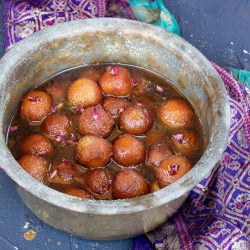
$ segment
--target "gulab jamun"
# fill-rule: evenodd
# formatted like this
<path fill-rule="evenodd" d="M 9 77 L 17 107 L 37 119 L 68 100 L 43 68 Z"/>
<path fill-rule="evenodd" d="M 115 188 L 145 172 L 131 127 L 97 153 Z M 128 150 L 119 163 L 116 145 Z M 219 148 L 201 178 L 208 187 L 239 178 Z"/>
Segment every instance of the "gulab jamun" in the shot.
<path fill-rule="evenodd" d="M 65 192 L 65 194 L 80 198 L 85 199 L 93 199 L 93 196 L 83 189 L 82 188 L 72 187 L 73 188 L 68 188 Z"/>
<path fill-rule="evenodd" d="M 95 82 L 99 82 L 100 79 L 103 73 L 101 69 L 95 68 L 90 68 L 86 70 L 84 70 L 84 71 L 80 73 L 80 78 L 86 78 L 91 80 Z"/>
<path fill-rule="evenodd" d="M 147 133 L 147 134 L 144 140 L 147 145 L 150 146 L 156 144 L 162 143 L 166 141 L 166 136 L 165 132 L 158 129 L 154 129 L 156 128 L 153 129 Z"/>
<path fill-rule="evenodd" d="M 53 165 L 50 171 L 49 179 L 51 183 L 55 184 L 68 185 L 72 184 L 74 182 L 74 178 L 77 174 L 76 167 L 66 160 L 63 160 L 63 161 L 57 164 Z"/>
<path fill-rule="evenodd" d="M 162 143 L 162 144 L 153 145 L 148 148 L 146 155 L 145 165 L 150 168 L 150 169 L 155 170 L 155 168 L 158 168 L 161 162 L 169 157 L 172 153 L 169 147 L 166 143 Z"/>
<path fill-rule="evenodd" d="M 86 175 L 86 181 L 85 181 L 87 186 L 92 192 L 96 194 L 103 195 L 108 191 L 111 185 L 111 179 L 107 171 L 103 169 L 93 169 L 95 170 L 90 170 Z"/>
<path fill-rule="evenodd" d="M 145 156 L 145 148 L 144 143 L 140 140 L 130 135 L 125 134 L 119 137 L 114 141 L 113 146 L 113 159 L 120 165 L 126 167 L 138 165 L 144 162 Z"/>
<path fill-rule="evenodd" d="M 157 191 L 160 190 L 160 187 L 157 181 L 154 181 L 154 182 L 150 184 L 150 192 L 152 193 Z"/>
<path fill-rule="evenodd" d="M 58 103 L 63 101 L 65 97 L 67 88 L 67 85 L 62 82 L 59 81 L 49 85 L 46 89 L 47 92 L 52 96 L 54 103 L 58 104 Z"/>
<path fill-rule="evenodd" d="M 47 93 L 43 91 L 35 90 L 36 91 L 32 91 L 25 95 L 21 103 L 20 108 L 20 114 L 26 121 L 31 122 L 40 122 L 44 120 L 44 118 L 48 116 L 51 111 L 51 110 L 53 103 L 52 97 Z"/>
<path fill-rule="evenodd" d="M 115 118 L 119 116 L 119 114 L 125 110 L 129 105 L 129 102 L 125 99 L 113 97 L 108 97 L 104 99 L 103 105 L 104 109 L 110 114 L 111 114 L 111 116 Z"/>
<path fill-rule="evenodd" d="M 183 99 L 173 98 L 175 99 L 170 99 L 163 102 L 161 106 L 158 108 L 158 112 L 157 112 L 159 120 L 169 129 L 171 130 L 182 129 L 186 128 L 192 125 L 193 120 L 194 116 L 194 111 L 192 107 L 184 100 Z"/>
<path fill-rule="evenodd" d="M 84 135 L 96 135 L 101 137 L 105 137 L 109 136 L 111 132 L 114 125 L 114 121 L 110 114 L 105 111 L 101 106 L 97 106 L 95 107 L 90 107 L 84 110 L 79 119 L 79 126 L 80 132 Z"/>
<path fill-rule="evenodd" d="M 77 162 L 78 162 L 86 167 L 90 168 L 103 167 L 105 166 L 110 162 L 112 154 L 112 148 L 111 143 L 104 139 L 100 137 L 91 135 L 87 135 L 87 136 L 82 137 L 79 141 L 76 146 L 75 154 Z"/>
<path fill-rule="evenodd" d="M 47 135 L 48 137 L 52 139 L 56 139 L 60 136 L 65 136 L 68 134 L 69 134 L 71 127 L 71 122 L 67 116 L 63 114 L 55 113 L 51 114 L 43 121 L 42 128 L 43 133 Z"/>
<path fill-rule="evenodd" d="M 18 162 L 23 169 L 30 175 L 39 181 L 43 183 L 47 182 L 48 173 L 49 163 L 45 158 L 39 156 L 33 155 L 24 155 L 18 159 Z"/>
<path fill-rule="evenodd" d="M 190 155 L 196 153 L 199 149 L 201 145 L 200 142 L 199 136 L 194 132 L 190 130 L 187 130 L 182 133 L 178 133 L 172 136 L 171 139 L 172 143 L 171 145 L 174 150 L 185 155 Z"/>
<path fill-rule="evenodd" d="M 149 186 L 142 174 L 141 174 L 134 170 L 130 169 L 125 169 L 127 170 L 121 170 L 115 177 L 114 182 L 113 180 L 112 191 L 113 197 L 116 199 L 124 199 L 133 198 L 148 194 L 149 192 Z"/>
<path fill-rule="evenodd" d="M 113 67 L 107 67 L 106 71 L 102 76 L 99 82 L 103 92 L 107 95 L 122 97 L 125 97 L 130 95 L 132 91 L 133 85 L 132 86 L 132 81 L 129 70 L 124 67 L 119 66 L 115 66 Z"/>
<path fill-rule="evenodd" d="M 20 144 L 20 150 L 22 154 L 28 154 L 44 156 L 49 156 L 52 154 L 53 150 L 53 146 L 49 139 L 44 136 L 40 134 L 31 134 L 23 138 L 23 139 Z"/>
<path fill-rule="evenodd" d="M 134 85 L 136 85 L 133 90 L 133 96 L 138 97 L 139 97 L 144 94 L 147 93 L 151 83 L 150 80 L 148 80 L 145 76 L 141 75 L 132 75 L 132 78 L 134 82 Z"/>
<path fill-rule="evenodd" d="M 153 123 L 152 117 L 150 113 L 147 108 L 143 105 L 136 104 L 131 106 L 130 106 L 121 113 L 118 120 L 119 122 L 120 129 L 126 132 L 127 133 L 134 135 L 140 135 L 144 134 L 149 131 L 152 127 Z"/>
<path fill-rule="evenodd" d="M 86 108 L 92 106 L 94 106 L 100 103 L 102 99 L 102 93 L 100 88 L 97 83 L 89 79 L 85 78 L 81 78 L 79 79 L 74 81 L 69 87 L 67 93 L 67 99 L 69 106 L 73 108 L 77 108 L 81 107 L 82 108 Z"/>
<path fill-rule="evenodd" d="M 172 155 L 166 159 L 161 162 L 159 168 L 157 168 L 156 173 L 156 177 L 159 184 L 161 188 L 167 186 L 181 178 L 184 175 L 191 170 L 192 167 L 188 159 L 184 156 Z"/>

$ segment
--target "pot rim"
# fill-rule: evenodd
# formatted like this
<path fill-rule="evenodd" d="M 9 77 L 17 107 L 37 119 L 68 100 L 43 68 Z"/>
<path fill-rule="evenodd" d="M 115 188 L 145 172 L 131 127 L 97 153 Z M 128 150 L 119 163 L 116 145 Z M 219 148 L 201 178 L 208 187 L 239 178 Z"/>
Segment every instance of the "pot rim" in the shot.
<path fill-rule="evenodd" d="M 100 31 L 110 29 L 121 29 L 129 26 L 132 33 L 142 29 L 148 30 L 147 36 L 152 37 L 160 43 L 165 43 L 169 36 L 173 36 L 190 49 L 197 58 L 197 67 L 200 62 L 206 66 L 209 72 L 215 76 L 218 83 L 219 96 L 216 99 L 214 105 L 221 107 L 222 115 L 215 118 L 214 123 L 219 124 L 221 129 L 216 132 L 209 142 L 207 148 L 198 162 L 187 174 L 174 183 L 156 192 L 141 197 L 124 200 L 85 200 L 72 196 L 66 195 L 44 185 L 33 178 L 23 170 L 20 167 L 10 152 L 5 143 L 5 136 L 3 130 L 3 118 L 4 110 L 0 111 L 0 127 L 1 131 L 0 136 L 0 164 L 2 169 L 22 188 L 36 197 L 56 206 L 69 210 L 81 213 L 98 214 L 105 215 L 134 213 L 160 206 L 167 203 L 175 200 L 189 193 L 193 187 L 206 177 L 207 177 L 221 157 L 223 152 L 226 147 L 230 124 L 230 113 L 229 98 L 223 83 L 219 76 L 208 60 L 196 49 L 182 38 L 154 26 L 132 20 L 108 18 L 95 18 L 69 22 L 46 28 L 36 33 L 13 46 L 4 56 L 0 61 L 0 91 L 3 86 L 9 71 L 17 65 L 18 61 L 25 57 L 30 50 L 39 49 L 40 45 L 52 40 L 68 36 L 74 36 L 81 33 Z"/>

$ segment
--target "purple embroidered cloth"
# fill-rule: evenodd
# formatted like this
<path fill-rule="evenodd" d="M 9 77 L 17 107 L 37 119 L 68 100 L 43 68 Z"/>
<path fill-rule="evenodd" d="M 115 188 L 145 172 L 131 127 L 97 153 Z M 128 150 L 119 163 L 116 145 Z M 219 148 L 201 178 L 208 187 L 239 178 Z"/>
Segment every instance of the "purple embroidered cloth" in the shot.
<path fill-rule="evenodd" d="M 204 250 L 224 249 L 241 250 L 250 250 L 250 155 L 249 151 L 250 145 L 250 98 L 235 79 L 223 69 L 217 65 L 213 64 L 215 68 L 220 75 L 225 85 L 230 96 L 231 114 L 231 126 L 227 149 L 209 177 L 205 179 L 194 188 L 187 200 L 177 213 L 163 225 L 152 231 L 146 234 L 147 238 L 143 236 L 137 237 L 134 242 L 133 248 L 139 250 L 154 249 L 189 250 L 193 249 Z M 17 42 L 37 31 L 45 27 L 59 23 L 78 19 L 109 16 L 110 17 L 116 17 L 136 19 L 133 11 L 126 0 L 15 0 L 5 0 L 5 31 L 6 35 L 5 46 L 7 50 Z"/>
<path fill-rule="evenodd" d="M 250 112 L 249 97 L 237 81 L 227 72 L 216 64 L 212 64 L 220 75 L 230 96 L 231 120 L 231 127 L 228 141 L 228 145 L 221 159 L 217 164 L 209 177 L 205 179 L 194 188 L 185 203 L 173 217 L 163 225 L 152 231 L 147 234 L 148 241 L 143 237 L 136 237 L 133 248 L 137 250 L 158 249 L 185 250 L 213 250 L 217 249 L 226 250 L 250 250 L 250 155 L 249 151 L 250 145 Z"/>
<path fill-rule="evenodd" d="M 37 31 L 49 26 L 60 23 L 81 19 L 99 17 L 116 17 L 132 19 L 137 19 L 127 0 L 107 0 L 109 1 L 101 0 L 5 0 L 4 12 L 5 28 L 5 48 L 8 49 L 18 42 Z"/>

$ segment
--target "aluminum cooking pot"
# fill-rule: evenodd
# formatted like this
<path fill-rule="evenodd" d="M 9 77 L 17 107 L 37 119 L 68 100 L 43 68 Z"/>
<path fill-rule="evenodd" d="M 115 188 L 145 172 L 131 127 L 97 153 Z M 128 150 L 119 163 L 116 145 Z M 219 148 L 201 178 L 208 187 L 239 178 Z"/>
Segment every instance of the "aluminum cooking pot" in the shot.
<path fill-rule="evenodd" d="M 88 239 L 119 239 L 131 237 L 151 230 L 163 223 L 166 219 L 176 212 L 186 199 L 191 189 L 204 178 L 208 176 L 225 149 L 229 130 L 230 114 L 228 97 L 222 81 L 219 76 L 209 62 L 202 54 L 183 39 L 162 29 L 138 22 L 128 20 L 108 19 L 93 19 L 78 21 L 57 25 L 43 30 L 27 38 L 10 49 L 0 61 L 0 166 L 15 182 L 19 193 L 23 201 L 32 212 L 47 223 L 57 228 Z M 191 171 L 174 183 L 156 192 L 137 198 L 125 200 L 84 200 L 66 195 L 50 188 L 42 184 L 30 176 L 19 166 L 6 145 L 7 128 L 18 105 L 18 101 L 26 91 L 59 72 L 69 68 L 96 63 L 106 63 L 108 62 L 135 65 L 151 70 L 171 80 L 175 86 L 183 92 L 193 105 L 201 122 L 205 143 L 205 150 L 201 158 Z"/>

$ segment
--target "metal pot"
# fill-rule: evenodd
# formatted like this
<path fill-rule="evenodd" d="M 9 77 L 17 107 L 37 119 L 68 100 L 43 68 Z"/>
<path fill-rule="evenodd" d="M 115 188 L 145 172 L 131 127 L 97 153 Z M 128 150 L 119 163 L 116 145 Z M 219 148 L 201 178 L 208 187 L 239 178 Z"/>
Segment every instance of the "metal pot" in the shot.
<path fill-rule="evenodd" d="M 181 38 L 156 27 L 138 22 L 119 19 L 90 19 L 62 24 L 42 30 L 14 46 L 0 61 L 0 131 L 0 164 L 3 170 L 16 182 L 18 191 L 23 201 L 32 212 L 47 223 L 57 228 L 88 239 L 119 239 L 131 237 L 151 230 L 160 225 L 182 205 L 192 188 L 204 178 L 208 176 L 226 147 L 229 128 L 230 114 L 228 97 L 222 81 L 207 59 L 197 50 Z M 114 62 L 134 65 L 149 69 L 170 79 L 188 98 L 195 108 L 201 122 L 206 145 L 205 152 L 199 161 L 190 172 L 173 184 L 154 193 L 134 199 L 109 201 L 83 200 L 63 194 L 40 183 L 27 174 L 17 163 L 6 145 L 6 135 L 8 126 L 17 107 L 19 99 L 27 90 L 59 72 L 69 68 L 99 62 Z"/>

